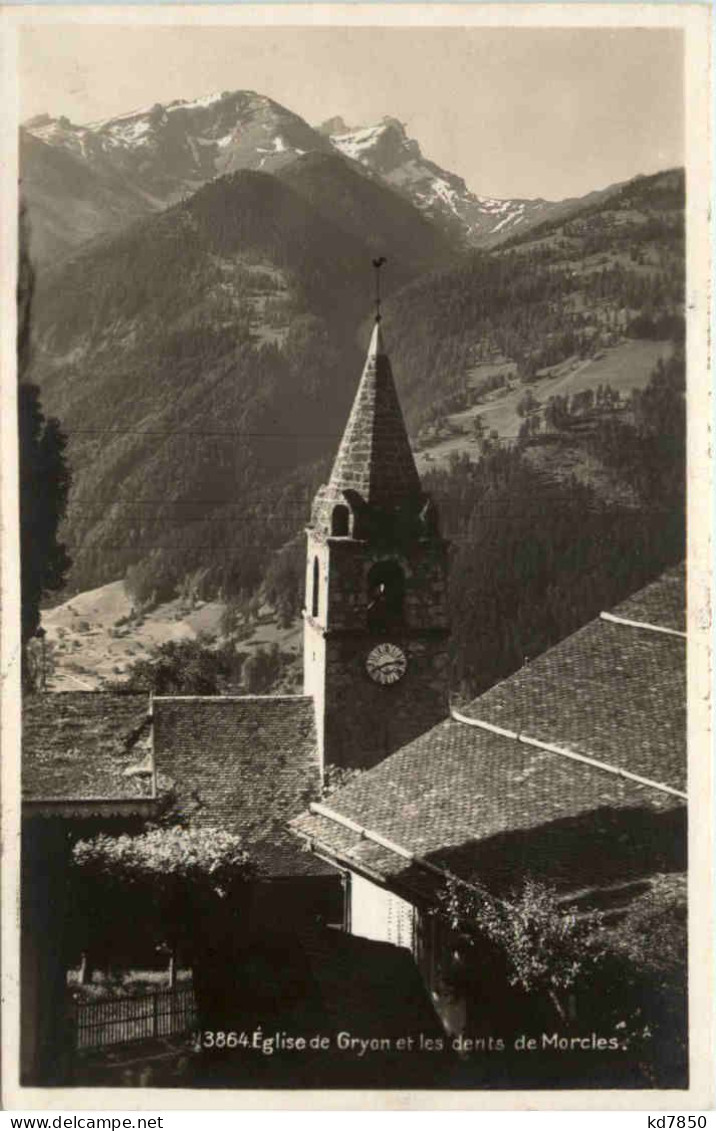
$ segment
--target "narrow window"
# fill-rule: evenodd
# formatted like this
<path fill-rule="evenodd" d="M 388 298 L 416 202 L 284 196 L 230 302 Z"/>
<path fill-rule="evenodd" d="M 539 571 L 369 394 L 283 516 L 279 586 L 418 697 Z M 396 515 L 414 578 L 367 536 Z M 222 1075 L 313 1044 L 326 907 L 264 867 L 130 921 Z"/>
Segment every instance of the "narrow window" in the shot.
<path fill-rule="evenodd" d="M 387 560 L 374 563 L 369 572 L 367 582 L 367 613 L 369 630 L 373 632 L 383 632 L 403 624 L 405 581 L 403 571 L 398 563 L 392 560 Z"/>
<path fill-rule="evenodd" d="M 317 557 L 314 557 L 313 566 L 312 589 L 312 617 L 318 617 L 319 613 L 319 562 Z"/>
<path fill-rule="evenodd" d="M 331 534 L 334 536 L 347 536 L 349 533 L 349 507 L 339 504 L 334 507 L 332 514 L 331 527 Z"/>

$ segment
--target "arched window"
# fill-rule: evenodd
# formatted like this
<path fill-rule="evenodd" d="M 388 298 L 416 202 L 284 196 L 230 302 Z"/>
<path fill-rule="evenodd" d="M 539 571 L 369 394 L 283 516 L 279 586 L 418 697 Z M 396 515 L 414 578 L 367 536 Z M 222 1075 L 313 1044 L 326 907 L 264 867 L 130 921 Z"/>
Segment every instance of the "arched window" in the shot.
<path fill-rule="evenodd" d="M 368 574 L 367 585 L 367 613 L 369 629 L 374 632 L 386 631 L 403 623 L 404 613 L 405 577 L 401 566 L 392 559 L 373 563 Z"/>
<path fill-rule="evenodd" d="M 349 536 L 349 508 L 342 504 L 338 504 L 333 508 L 331 522 L 331 534 L 334 536 Z"/>
<path fill-rule="evenodd" d="M 319 570 L 320 570 L 318 557 L 314 557 L 312 576 L 312 617 L 318 617 L 319 613 L 319 582 L 320 584 Z"/>

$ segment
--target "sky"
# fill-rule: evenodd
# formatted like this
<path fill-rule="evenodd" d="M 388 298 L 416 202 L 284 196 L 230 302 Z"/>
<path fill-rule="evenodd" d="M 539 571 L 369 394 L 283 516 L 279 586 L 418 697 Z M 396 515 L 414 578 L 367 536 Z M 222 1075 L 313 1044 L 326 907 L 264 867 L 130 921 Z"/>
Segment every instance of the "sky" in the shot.
<path fill-rule="evenodd" d="M 555 199 L 580 195 L 641 173 L 646 174 L 684 162 L 682 32 L 663 29 L 271 27 L 124 27 L 68 25 L 24 28 L 21 40 L 20 79 L 22 119 L 44 112 L 81 124 L 180 97 L 189 100 L 214 91 L 253 89 L 274 99 L 315 125 L 338 114 L 350 125 L 371 124 L 387 114 L 404 122 L 425 156 L 463 177 L 474 192 L 483 195 Z"/>

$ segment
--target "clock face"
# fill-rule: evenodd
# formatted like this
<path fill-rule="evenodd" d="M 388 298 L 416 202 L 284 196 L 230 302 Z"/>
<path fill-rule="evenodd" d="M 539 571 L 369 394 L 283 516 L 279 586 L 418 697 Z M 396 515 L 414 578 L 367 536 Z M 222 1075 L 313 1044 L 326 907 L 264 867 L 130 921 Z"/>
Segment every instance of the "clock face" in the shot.
<path fill-rule="evenodd" d="M 396 645 L 389 643 L 382 643 L 373 648 L 366 658 L 366 667 L 368 674 L 375 682 L 385 685 L 393 684 L 399 681 L 407 670 L 407 659 L 403 651 Z"/>

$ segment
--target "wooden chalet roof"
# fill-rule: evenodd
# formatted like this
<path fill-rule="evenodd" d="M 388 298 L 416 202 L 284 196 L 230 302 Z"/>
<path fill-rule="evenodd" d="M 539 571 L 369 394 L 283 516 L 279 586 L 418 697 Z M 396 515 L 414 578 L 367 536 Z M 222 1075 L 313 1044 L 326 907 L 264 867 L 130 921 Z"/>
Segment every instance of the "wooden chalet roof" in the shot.
<path fill-rule="evenodd" d="M 313 857 L 287 832 L 286 823 L 320 794 L 320 771 L 312 698 L 303 696 L 155 697 L 153 701 L 154 747 L 158 772 L 174 780 L 179 805 L 193 825 L 216 826 L 240 836 L 265 875 L 317 875 L 330 870 Z"/>
<path fill-rule="evenodd" d="M 91 692 L 64 692 L 31 694 L 23 701 L 22 722 L 22 800 L 31 803 L 52 802 L 127 802 L 147 800 L 153 798 L 153 778 L 149 734 L 148 695 L 119 695 Z"/>
<path fill-rule="evenodd" d="M 462 709 L 461 720 L 452 716 L 328 798 L 324 810 L 305 813 L 291 825 L 318 852 L 395 887 L 414 892 L 436 884 L 424 862 L 504 892 L 527 873 L 569 890 L 635 874 L 679 872 L 684 866 L 684 795 L 686 774 L 686 713 L 685 638 L 599 618 Z M 647 613 L 652 625 L 661 608 L 667 609 L 664 628 L 678 623 L 678 597 L 683 610 L 683 576 L 677 570 L 613 611 L 628 620 Z"/>
<path fill-rule="evenodd" d="M 239 835 L 255 857 L 263 874 L 272 876 L 321 875 L 333 870 L 314 857 L 287 830 L 286 823 L 320 795 L 320 774 L 312 698 L 300 696 L 256 697 L 158 697 L 90 692 L 33 694 L 23 704 L 22 783 L 27 812 L 70 817 L 126 811 L 134 804 L 138 813 L 149 816 L 155 801 L 155 780 L 165 802 L 172 793 L 177 810 L 195 826 L 215 826 Z"/>

